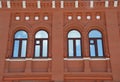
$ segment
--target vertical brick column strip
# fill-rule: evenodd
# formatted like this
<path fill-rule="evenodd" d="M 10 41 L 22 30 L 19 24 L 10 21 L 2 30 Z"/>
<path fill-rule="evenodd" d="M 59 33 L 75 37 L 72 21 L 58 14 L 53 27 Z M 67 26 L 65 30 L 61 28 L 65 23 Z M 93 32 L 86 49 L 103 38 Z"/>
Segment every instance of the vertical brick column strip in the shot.
<path fill-rule="evenodd" d="M 119 45 L 120 41 L 119 30 L 117 22 L 118 20 L 117 15 L 117 11 L 112 9 L 110 10 L 106 10 L 106 16 L 105 14 L 106 18 L 106 24 L 108 36 L 108 44 L 109 42 L 108 46 L 109 44 L 110 58 L 112 66 L 113 79 L 115 81 L 113 82 L 120 81 L 120 77 L 119 79 L 120 73 L 118 72 L 120 68 L 119 61 L 120 63 L 120 43 Z"/>
<path fill-rule="evenodd" d="M 5 61 L 5 56 L 7 55 L 6 51 L 7 51 L 8 44 L 7 46 L 8 42 L 8 34 L 9 28 L 9 24 L 10 20 L 9 22 L 10 18 L 10 13 L 8 12 L 4 12 L 4 10 L 1 14 L 0 12 L 0 28 L 1 26 L 0 31 L 0 36 L 2 39 L 0 41 L 1 45 L 0 50 L 0 82 L 4 82 L 2 81 L 3 79 L 3 74 L 5 71 L 5 66 L 6 62 Z"/>
<path fill-rule="evenodd" d="M 53 12 L 53 18 L 52 22 L 53 20 L 52 25 L 53 23 L 52 28 L 52 80 L 54 80 L 54 82 L 60 82 L 64 80 L 64 58 L 63 54 L 64 52 L 63 51 L 64 49 L 63 40 L 64 42 L 63 37 L 63 12 L 60 10 L 56 10 L 58 11 Z"/>

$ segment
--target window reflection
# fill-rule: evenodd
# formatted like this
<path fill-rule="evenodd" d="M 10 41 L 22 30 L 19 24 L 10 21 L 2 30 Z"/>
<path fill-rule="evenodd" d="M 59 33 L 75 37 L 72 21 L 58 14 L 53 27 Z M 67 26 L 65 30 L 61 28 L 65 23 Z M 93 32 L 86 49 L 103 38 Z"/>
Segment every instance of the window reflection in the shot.
<path fill-rule="evenodd" d="M 39 57 L 40 55 L 40 45 L 36 45 L 35 48 L 35 57 Z"/>
<path fill-rule="evenodd" d="M 19 51 L 19 40 L 15 40 L 14 43 L 13 56 L 14 57 L 18 57 Z"/>
<path fill-rule="evenodd" d="M 73 30 L 68 33 L 68 38 L 80 38 L 81 37 L 80 33 L 76 30 Z"/>
<path fill-rule="evenodd" d="M 26 57 L 26 53 L 27 45 L 27 41 L 25 40 L 22 41 L 21 52 L 21 57 Z"/>
<path fill-rule="evenodd" d="M 19 58 L 26 57 L 27 41 L 28 36 L 27 33 L 24 31 L 19 31 L 15 33 L 14 38 L 14 44 L 13 53 L 12 57 L 15 58 Z"/>
<path fill-rule="evenodd" d="M 81 41 L 80 40 L 76 40 L 76 56 L 81 56 L 81 43 L 80 45 Z"/>
<path fill-rule="evenodd" d="M 68 34 L 68 57 L 82 57 L 82 51 L 81 48 L 82 50 L 81 45 L 81 34 L 76 30 L 71 30 Z"/>
<path fill-rule="evenodd" d="M 102 36 L 101 32 L 100 32 L 97 30 L 92 30 L 91 32 L 90 30 L 89 37 L 90 38 L 102 38 Z"/>
<path fill-rule="evenodd" d="M 68 47 L 69 51 L 68 55 L 69 53 L 69 57 L 73 57 L 74 56 L 74 52 L 72 51 L 74 51 L 73 46 L 73 40 L 69 40 L 69 45 L 68 43 L 69 49 Z"/>
<path fill-rule="evenodd" d="M 24 39 L 28 38 L 28 36 L 26 32 L 24 31 L 19 31 L 15 34 L 15 38 L 26 38 Z"/>
<path fill-rule="evenodd" d="M 36 58 L 41 57 L 45 58 L 43 57 L 48 57 L 48 33 L 46 31 L 42 30 L 38 31 L 35 35 L 35 48 L 34 57 Z"/>
<path fill-rule="evenodd" d="M 35 36 L 35 38 L 48 38 L 48 33 L 46 31 L 42 30 L 40 31 L 38 31 Z"/>
<path fill-rule="evenodd" d="M 100 31 L 96 30 L 93 30 L 89 32 L 89 36 L 90 48 L 90 56 L 93 57 L 103 57 L 104 56 L 103 49 L 102 35 Z"/>

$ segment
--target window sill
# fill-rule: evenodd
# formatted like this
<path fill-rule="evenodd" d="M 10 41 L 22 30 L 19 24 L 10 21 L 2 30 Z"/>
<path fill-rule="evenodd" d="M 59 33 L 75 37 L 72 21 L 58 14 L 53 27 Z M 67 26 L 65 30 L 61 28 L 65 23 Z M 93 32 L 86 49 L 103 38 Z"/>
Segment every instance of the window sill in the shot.
<path fill-rule="evenodd" d="M 70 61 L 72 60 L 74 61 L 81 60 L 110 60 L 110 58 L 64 58 L 64 60 L 69 60 L 67 61 L 71 60 Z"/>
<path fill-rule="evenodd" d="M 38 58 L 40 59 L 36 58 L 37 59 L 33 58 L 28 58 L 20 59 L 22 58 L 11 59 L 7 58 L 9 59 L 6 59 L 6 61 L 30 61 L 28 60 L 33 61 L 49 61 L 53 59 L 51 58 Z"/>

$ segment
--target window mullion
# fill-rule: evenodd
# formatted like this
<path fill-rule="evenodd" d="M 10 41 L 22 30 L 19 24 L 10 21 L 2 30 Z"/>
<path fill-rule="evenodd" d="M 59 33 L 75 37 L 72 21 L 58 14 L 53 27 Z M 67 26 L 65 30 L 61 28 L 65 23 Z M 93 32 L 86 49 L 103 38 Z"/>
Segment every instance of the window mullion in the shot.
<path fill-rule="evenodd" d="M 40 57 L 43 57 L 43 52 L 42 54 L 43 46 L 43 40 L 41 38 L 40 43 Z"/>
<path fill-rule="evenodd" d="M 47 57 L 49 57 L 49 53 L 48 55 L 49 51 L 49 44 L 48 39 L 46 39 L 47 41 Z"/>
<path fill-rule="evenodd" d="M 73 40 L 74 50 L 73 48 L 74 52 L 74 57 L 76 57 L 76 39 Z"/>
<path fill-rule="evenodd" d="M 95 39 L 94 38 L 90 38 L 89 40 L 89 43 L 90 53 L 91 58 L 93 54 L 92 55 L 91 51 L 92 53 L 91 48 L 90 46 L 94 46 L 95 50 L 94 51 L 96 57 L 96 52 Z M 91 41 L 93 41 L 93 43 L 90 42 Z"/>
<path fill-rule="evenodd" d="M 95 39 L 95 53 L 97 57 L 99 57 L 98 54 L 98 50 L 97 39 Z"/>
<path fill-rule="evenodd" d="M 82 41 L 80 37 L 79 41 L 80 39 L 80 48 L 81 54 L 80 52 L 81 56 L 82 57 L 83 57 L 82 50 L 83 46 L 82 48 Z"/>
<path fill-rule="evenodd" d="M 104 51 L 104 47 L 103 38 L 101 38 L 102 45 L 103 57 L 105 57 Z"/>
<path fill-rule="evenodd" d="M 21 57 L 21 53 L 22 45 L 22 39 L 18 40 L 20 41 L 19 46 L 19 50 L 18 57 Z"/>
<path fill-rule="evenodd" d="M 35 38 L 34 45 L 34 56 L 32 57 L 35 57 L 35 53 L 36 47 L 36 42 L 37 40 Z"/>

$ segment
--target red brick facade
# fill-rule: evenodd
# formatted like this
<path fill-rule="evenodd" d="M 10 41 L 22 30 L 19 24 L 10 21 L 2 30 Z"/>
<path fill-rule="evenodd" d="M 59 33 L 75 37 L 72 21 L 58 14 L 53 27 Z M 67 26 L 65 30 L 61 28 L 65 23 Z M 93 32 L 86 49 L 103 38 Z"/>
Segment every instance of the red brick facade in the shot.
<path fill-rule="evenodd" d="M 58 1 L 47 0 L 20 0 L 16 1 L 14 0 L 1 0 L 0 3 L 0 82 L 120 82 L 120 26 L 120 1 L 108 0 L 110 1 L 100 0 L 93 1 L 85 0 L 87 1 L 81 0 L 70 0 L 63 1 L 57 0 Z M 68 58 L 67 53 L 68 53 L 67 36 L 68 32 L 73 29 L 77 30 L 81 33 L 82 37 L 82 50 L 83 58 Z M 90 54 L 88 34 L 92 29 L 96 29 L 100 31 L 103 36 L 104 58 L 90 58 Z M 34 44 L 35 40 L 34 35 L 39 30 L 44 30 L 48 32 L 48 39 L 49 43 L 48 50 L 48 58 L 36 58 L 38 59 L 33 58 L 34 52 Z M 25 30 L 28 34 L 28 38 L 27 53 L 25 58 L 11 58 L 13 50 L 14 38 L 14 34 L 20 30 Z"/>

